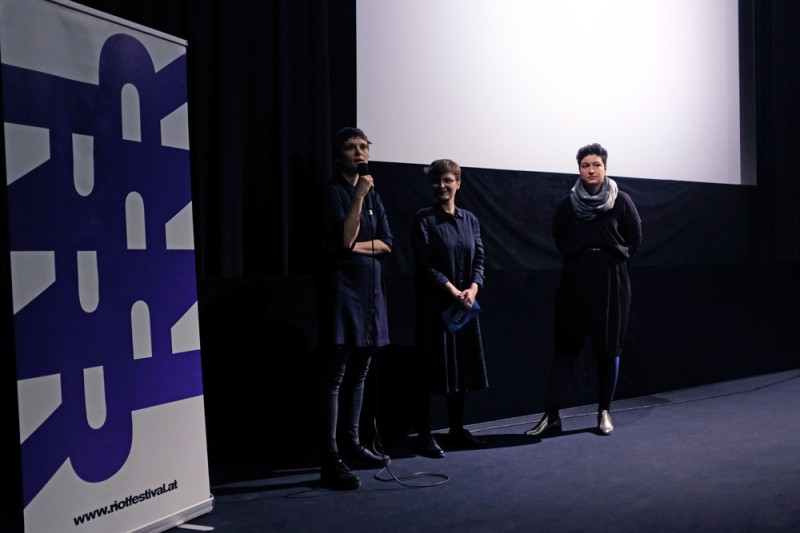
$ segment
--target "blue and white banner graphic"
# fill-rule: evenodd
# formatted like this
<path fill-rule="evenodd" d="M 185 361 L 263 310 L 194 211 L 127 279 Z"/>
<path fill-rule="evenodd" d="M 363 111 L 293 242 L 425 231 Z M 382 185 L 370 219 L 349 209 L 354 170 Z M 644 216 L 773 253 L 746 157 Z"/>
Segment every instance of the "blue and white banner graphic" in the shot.
<path fill-rule="evenodd" d="M 25 528 L 31 532 L 162 531 L 211 510 L 200 352 L 190 173 L 186 75 L 186 42 L 64 0 L 0 0 L 0 49 L 10 249 Z"/>

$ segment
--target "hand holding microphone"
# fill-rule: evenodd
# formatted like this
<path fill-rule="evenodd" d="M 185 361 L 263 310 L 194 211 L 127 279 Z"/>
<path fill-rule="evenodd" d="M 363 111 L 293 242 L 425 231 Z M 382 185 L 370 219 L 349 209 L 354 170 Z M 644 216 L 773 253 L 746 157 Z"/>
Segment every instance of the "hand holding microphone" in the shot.
<path fill-rule="evenodd" d="M 368 211 L 369 215 L 373 215 L 373 204 L 372 199 L 373 181 L 371 177 L 369 171 L 367 162 L 362 162 L 357 164 L 357 171 L 359 178 L 359 182 L 361 182 L 362 178 L 369 177 L 369 180 L 362 180 L 369 184 L 369 189 L 365 196 L 365 205 Z"/>

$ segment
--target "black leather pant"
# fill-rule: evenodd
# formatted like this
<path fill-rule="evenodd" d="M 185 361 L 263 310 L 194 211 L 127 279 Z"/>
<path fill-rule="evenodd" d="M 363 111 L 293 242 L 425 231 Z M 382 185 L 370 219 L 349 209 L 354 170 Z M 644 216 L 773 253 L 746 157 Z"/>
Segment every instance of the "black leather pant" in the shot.
<path fill-rule="evenodd" d="M 337 425 L 340 418 L 344 427 L 342 429 L 350 444 L 359 445 L 359 422 L 363 400 L 364 385 L 371 359 L 375 349 L 371 347 L 363 348 L 351 348 L 337 345 L 328 352 L 322 364 L 321 378 L 322 382 L 321 399 L 322 443 L 322 452 L 330 454 L 338 454 Z"/>

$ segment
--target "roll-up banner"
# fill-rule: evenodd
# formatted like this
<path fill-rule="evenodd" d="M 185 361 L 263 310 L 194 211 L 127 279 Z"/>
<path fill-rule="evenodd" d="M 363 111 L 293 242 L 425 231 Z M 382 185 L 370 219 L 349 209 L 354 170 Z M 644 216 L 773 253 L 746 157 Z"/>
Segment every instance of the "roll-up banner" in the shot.
<path fill-rule="evenodd" d="M 0 0 L 0 48 L 9 252 L 17 380 L 24 525 L 27 532 L 87 532 L 163 531 L 212 510 L 204 416 L 191 196 L 185 41 L 65 0 Z"/>

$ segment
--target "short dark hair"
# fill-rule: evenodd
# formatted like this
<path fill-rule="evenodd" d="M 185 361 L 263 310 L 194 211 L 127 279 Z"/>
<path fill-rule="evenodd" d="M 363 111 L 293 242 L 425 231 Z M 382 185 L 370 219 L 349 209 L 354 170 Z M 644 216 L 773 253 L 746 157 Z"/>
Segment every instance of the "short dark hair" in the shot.
<path fill-rule="evenodd" d="M 446 173 L 451 171 L 457 180 L 461 180 L 461 168 L 457 163 L 449 159 L 440 159 L 432 162 L 429 166 L 425 167 L 424 172 L 427 178 L 431 180 L 440 178 Z"/>
<path fill-rule="evenodd" d="M 595 155 L 600 156 L 603 162 L 604 166 L 607 166 L 607 162 L 608 154 L 607 150 L 598 143 L 592 143 L 582 147 L 578 150 L 576 158 L 579 166 L 584 158 L 589 155 Z"/>
<path fill-rule="evenodd" d="M 355 137 L 363 139 L 369 144 L 371 144 L 371 142 L 363 131 L 356 127 L 344 127 L 335 134 L 332 141 L 332 153 L 334 160 L 337 160 L 344 143 L 348 140 Z"/>

